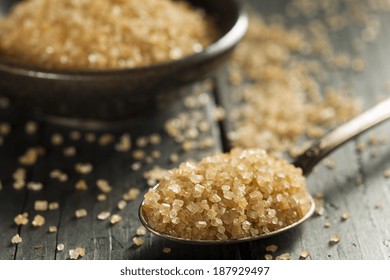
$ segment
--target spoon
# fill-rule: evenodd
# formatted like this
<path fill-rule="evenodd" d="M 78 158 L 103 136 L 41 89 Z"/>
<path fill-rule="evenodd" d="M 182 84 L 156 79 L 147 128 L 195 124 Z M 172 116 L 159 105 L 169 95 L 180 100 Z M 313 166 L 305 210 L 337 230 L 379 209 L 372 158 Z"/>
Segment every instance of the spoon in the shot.
<path fill-rule="evenodd" d="M 292 164 L 297 167 L 301 168 L 304 176 L 308 176 L 316 165 L 318 163 L 329 154 L 340 146 L 364 132 L 378 125 L 386 120 L 390 119 L 390 97 L 370 109 L 361 114 L 335 129 L 317 141 L 310 147 L 295 159 Z M 243 242 L 247 242 L 265 238 L 284 232 L 297 226 L 311 217 L 314 212 L 315 206 L 314 199 L 310 196 L 309 198 L 311 206 L 307 213 L 298 221 L 282 228 L 269 233 L 256 236 L 252 236 L 239 239 L 219 240 L 191 240 L 172 236 L 156 231 L 150 227 L 143 214 L 143 208 L 144 202 L 141 203 L 139 210 L 139 216 L 142 223 L 149 231 L 156 235 L 170 240 L 188 243 L 191 244 L 207 244 L 211 245 L 222 244 L 229 244 Z M 160 186 L 157 184 L 153 189 L 157 189 Z"/>

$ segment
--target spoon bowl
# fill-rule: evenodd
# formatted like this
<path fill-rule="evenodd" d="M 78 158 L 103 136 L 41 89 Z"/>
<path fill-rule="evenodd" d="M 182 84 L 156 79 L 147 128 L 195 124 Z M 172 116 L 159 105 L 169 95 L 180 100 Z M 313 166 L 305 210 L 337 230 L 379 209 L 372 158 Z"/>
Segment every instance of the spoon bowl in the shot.
<path fill-rule="evenodd" d="M 205 245 L 228 244 L 240 243 L 244 242 L 253 241 L 266 238 L 283 232 L 289 230 L 294 227 L 302 223 L 308 219 L 313 215 L 315 208 L 315 202 L 312 196 L 309 197 L 310 203 L 310 207 L 306 214 L 298 221 L 280 229 L 275 231 L 253 237 L 247 237 L 239 239 L 219 240 L 194 240 L 171 236 L 157 231 L 150 227 L 144 216 L 142 206 L 143 204 L 140 205 L 139 210 L 139 217 L 141 222 L 149 231 L 157 236 L 173 241 L 190 244 L 194 244 L 195 245 L 200 243 Z M 158 183 L 154 188 L 158 188 Z"/>
<path fill-rule="evenodd" d="M 354 118 L 332 131 L 316 142 L 302 154 L 296 158 L 292 164 L 296 167 L 301 168 L 304 176 L 308 176 L 311 172 L 316 164 L 333 151 L 355 137 L 389 119 L 390 119 L 390 98 L 383 101 L 372 108 Z M 218 245 L 216 244 L 228 244 L 253 241 L 266 238 L 294 228 L 310 218 L 314 212 L 315 204 L 313 197 L 309 194 L 310 207 L 303 217 L 297 221 L 284 227 L 274 231 L 256 236 L 252 236 L 239 239 L 219 240 L 196 240 L 186 239 L 168 235 L 154 230 L 148 223 L 144 216 L 143 209 L 144 202 L 141 203 L 139 210 L 139 217 L 142 223 L 149 231 L 158 236 L 164 238 L 174 241 L 183 242 L 191 244 Z M 160 184 L 157 184 L 154 189 L 158 188 Z"/>

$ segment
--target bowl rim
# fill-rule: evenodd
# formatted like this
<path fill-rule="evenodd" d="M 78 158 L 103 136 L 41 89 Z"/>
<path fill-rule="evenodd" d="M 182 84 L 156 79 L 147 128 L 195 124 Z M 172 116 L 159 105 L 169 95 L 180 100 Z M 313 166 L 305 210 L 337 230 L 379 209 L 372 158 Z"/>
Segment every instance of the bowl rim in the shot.
<path fill-rule="evenodd" d="M 26 65 L 13 60 L 4 59 L 4 56 L 0 56 L 0 71 L 14 74 L 24 76 L 39 78 L 58 80 L 87 80 L 99 78 L 100 79 L 119 79 L 125 77 L 142 75 L 143 77 L 152 76 L 165 70 L 172 69 L 180 69 L 190 65 L 196 65 L 227 52 L 237 44 L 244 36 L 248 27 L 248 16 L 245 9 L 243 0 L 229 0 L 231 5 L 234 5 L 237 12 L 237 17 L 232 27 L 213 43 L 204 48 L 201 52 L 189 55 L 177 60 L 171 60 L 145 66 L 132 68 L 104 69 L 77 69 L 73 70 L 53 69 L 47 69 Z"/>

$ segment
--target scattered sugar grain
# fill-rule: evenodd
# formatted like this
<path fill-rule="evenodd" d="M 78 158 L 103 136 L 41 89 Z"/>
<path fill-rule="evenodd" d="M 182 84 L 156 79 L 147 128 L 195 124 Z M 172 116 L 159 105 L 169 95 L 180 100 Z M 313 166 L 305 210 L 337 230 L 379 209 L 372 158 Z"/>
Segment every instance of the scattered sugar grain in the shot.
<path fill-rule="evenodd" d="M 137 188 L 130 188 L 126 193 L 122 195 L 122 198 L 126 201 L 132 201 L 137 199 L 140 193 L 140 190 Z"/>
<path fill-rule="evenodd" d="M 292 256 L 288 253 L 284 253 L 276 257 L 276 260 L 291 260 L 292 258 Z"/>
<path fill-rule="evenodd" d="M 147 232 L 146 228 L 143 226 L 139 226 L 136 231 L 136 234 L 139 235 L 145 235 Z"/>
<path fill-rule="evenodd" d="M 120 210 L 122 210 L 127 206 L 127 202 L 124 200 L 120 200 L 117 204 L 117 208 Z"/>
<path fill-rule="evenodd" d="M 87 216 L 88 214 L 88 213 L 86 209 L 77 209 L 75 212 L 75 217 L 78 218 L 82 218 Z"/>
<path fill-rule="evenodd" d="M 201 121 L 198 126 L 199 130 L 202 132 L 207 132 L 209 131 L 211 127 L 210 123 L 209 123 L 206 121 Z"/>
<path fill-rule="evenodd" d="M 76 163 L 74 167 L 77 173 L 82 174 L 88 174 L 92 172 L 93 170 L 93 165 L 90 163 Z"/>
<path fill-rule="evenodd" d="M 77 151 L 75 147 L 74 146 L 70 146 L 63 149 L 63 155 L 66 157 L 72 157 L 76 155 L 77 153 Z"/>
<path fill-rule="evenodd" d="M 13 188 L 16 190 L 20 190 L 24 188 L 25 186 L 25 181 L 23 180 L 16 180 L 13 184 Z"/>
<path fill-rule="evenodd" d="M 198 147 L 196 142 L 194 141 L 184 141 L 182 144 L 182 148 L 184 152 L 189 152 L 196 149 Z"/>
<path fill-rule="evenodd" d="M 154 162 L 154 158 L 150 156 L 146 156 L 145 158 L 145 162 L 148 164 L 152 164 Z"/>
<path fill-rule="evenodd" d="M 57 249 L 58 252 L 60 252 L 64 250 L 65 246 L 65 245 L 61 243 L 59 244 L 58 244 L 56 249 Z"/>
<path fill-rule="evenodd" d="M 330 221 L 325 221 L 324 226 L 326 228 L 330 228 L 332 224 L 331 223 Z"/>
<path fill-rule="evenodd" d="M 106 201 L 107 199 L 107 198 L 106 194 L 98 194 L 97 197 L 97 201 L 102 202 L 102 201 Z"/>
<path fill-rule="evenodd" d="M 345 212 L 343 213 L 341 219 L 342 217 L 342 221 L 345 221 L 349 219 L 350 217 L 350 213 L 349 212 Z"/>
<path fill-rule="evenodd" d="M 51 137 L 51 139 L 50 140 L 52 145 L 57 146 L 62 144 L 64 140 L 63 135 L 62 135 L 58 133 L 54 133 Z"/>
<path fill-rule="evenodd" d="M 214 108 L 214 117 L 216 121 L 220 121 L 224 120 L 225 116 L 226 113 L 224 108 L 218 106 Z"/>
<path fill-rule="evenodd" d="M 144 243 L 144 239 L 140 237 L 135 237 L 134 236 L 133 241 L 136 246 L 142 246 Z"/>
<path fill-rule="evenodd" d="M 199 136 L 199 132 L 197 128 L 195 127 L 191 127 L 187 129 L 186 130 L 184 135 L 186 138 L 187 139 L 192 140 L 196 140 Z"/>
<path fill-rule="evenodd" d="M 101 135 L 98 140 L 98 144 L 101 146 L 106 146 L 114 142 L 115 140 L 115 139 L 114 135 L 113 135 L 109 133 L 105 133 Z"/>
<path fill-rule="evenodd" d="M 28 190 L 35 191 L 41 191 L 43 188 L 43 184 L 39 182 L 28 182 L 27 185 L 26 184 Z"/>
<path fill-rule="evenodd" d="M 96 136 L 94 133 L 88 132 L 90 133 L 86 133 L 85 136 L 85 141 L 88 143 L 93 143 L 95 142 L 97 137 Z"/>
<path fill-rule="evenodd" d="M 170 154 L 169 158 L 172 163 L 177 163 L 179 160 L 179 155 L 175 153 L 171 153 L 173 154 Z"/>
<path fill-rule="evenodd" d="M 151 155 L 153 159 L 159 159 L 161 156 L 161 152 L 157 150 L 153 151 L 152 151 Z"/>
<path fill-rule="evenodd" d="M 303 260 L 307 259 L 310 255 L 310 253 L 307 249 L 303 249 L 305 250 L 302 250 L 300 254 L 299 259 Z"/>
<path fill-rule="evenodd" d="M 28 213 L 24 213 L 22 214 L 18 214 L 14 219 L 15 224 L 19 226 L 22 225 L 27 225 L 29 221 L 28 218 Z"/>
<path fill-rule="evenodd" d="M 159 134 L 155 133 L 153 135 L 152 133 L 149 137 L 149 140 L 150 144 L 155 145 L 159 145 L 161 142 L 161 136 Z"/>
<path fill-rule="evenodd" d="M 100 212 L 97 217 L 98 220 L 105 220 L 109 218 L 111 214 L 111 213 L 107 211 L 102 211 L 104 212 Z"/>
<path fill-rule="evenodd" d="M 142 165 L 140 162 L 136 162 L 131 165 L 131 169 L 134 171 L 137 171 L 141 169 Z"/>
<path fill-rule="evenodd" d="M 386 178 L 390 178 L 390 168 L 387 168 L 383 173 L 384 177 Z"/>
<path fill-rule="evenodd" d="M 78 190 L 83 191 L 88 190 L 88 186 L 86 181 L 82 179 L 80 180 L 75 183 L 75 189 Z"/>
<path fill-rule="evenodd" d="M 132 154 L 133 158 L 136 160 L 143 160 L 145 157 L 145 152 L 143 150 L 137 149 L 138 150 L 134 150 Z"/>
<path fill-rule="evenodd" d="M 113 225 L 119 223 L 122 219 L 122 217 L 120 215 L 116 214 L 115 214 L 111 216 L 110 223 Z"/>
<path fill-rule="evenodd" d="M 119 152 L 128 152 L 131 148 L 132 144 L 131 143 L 131 138 L 130 134 L 126 133 L 120 137 L 118 142 L 115 145 L 115 150 Z"/>
<path fill-rule="evenodd" d="M 72 141 L 76 141 L 80 140 L 82 136 L 80 131 L 74 130 L 70 132 L 69 137 Z"/>
<path fill-rule="evenodd" d="M 47 211 L 48 209 L 48 204 L 49 204 L 47 200 L 36 200 L 34 203 L 34 210 L 37 211 Z"/>
<path fill-rule="evenodd" d="M 315 194 L 313 198 L 315 202 L 315 213 L 320 216 L 324 215 L 325 211 L 325 207 L 324 194 L 321 192 L 319 192 Z"/>
<path fill-rule="evenodd" d="M 56 169 L 55 169 L 51 171 L 49 176 L 51 177 L 49 178 L 57 179 L 61 182 L 66 182 L 68 179 L 68 175 L 60 170 Z"/>
<path fill-rule="evenodd" d="M 27 149 L 25 153 L 18 158 L 18 162 L 23 165 L 27 165 L 29 166 L 34 165 L 37 161 L 39 157 L 45 154 L 45 150 L 41 147 L 31 147 Z"/>
<path fill-rule="evenodd" d="M 142 148 L 146 147 L 149 143 L 149 138 L 145 136 L 141 136 L 136 139 L 136 143 L 135 143 L 138 148 Z"/>
<path fill-rule="evenodd" d="M 59 209 L 59 203 L 57 202 L 50 202 L 48 206 L 49 210 L 55 210 Z"/>
<path fill-rule="evenodd" d="M 375 134 L 371 134 L 368 138 L 368 142 L 370 145 L 371 146 L 377 145 L 378 143 L 378 138 Z"/>
<path fill-rule="evenodd" d="M 0 135 L 4 136 L 8 135 L 11 131 L 11 125 L 9 123 L 5 122 L 1 122 L 0 125 Z"/>
<path fill-rule="evenodd" d="M 1 96 L 0 99 L 0 109 L 4 109 L 3 110 L 8 108 L 10 104 L 10 102 L 8 98 Z"/>
<path fill-rule="evenodd" d="M 267 246 L 265 250 L 268 252 L 276 252 L 278 248 L 278 246 L 276 245 L 271 245 Z"/>
<path fill-rule="evenodd" d="M 374 146 L 375 145 L 380 144 L 380 139 L 377 135 L 373 134 L 371 134 L 368 139 L 368 142 L 370 146 Z"/>
<path fill-rule="evenodd" d="M 207 149 L 213 147 L 215 143 L 215 140 L 211 137 L 206 137 L 206 138 L 201 140 L 198 145 L 199 149 Z"/>
<path fill-rule="evenodd" d="M 58 178 L 58 176 L 63 172 L 59 171 L 61 170 L 55 169 L 51 171 L 49 176 L 54 179 Z"/>
<path fill-rule="evenodd" d="M 26 176 L 26 170 L 23 168 L 17 168 L 12 175 L 13 179 L 18 180 L 24 180 Z"/>
<path fill-rule="evenodd" d="M 36 227 L 40 227 L 44 225 L 45 223 L 45 219 L 44 217 L 40 215 L 36 215 L 33 220 L 32 223 L 33 226 Z"/>
<path fill-rule="evenodd" d="M 168 247 L 164 247 L 162 251 L 163 253 L 167 254 L 171 253 L 172 249 Z"/>
<path fill-rule="evenodd" d="M 338 234 L 332 234 L 329 240 L 329 244 L 332 245 L 336 244 L 340 242 L 340 235 Z"/>
<path fill-rule="evenodd" d="M 18 234 L 17 234 L 13 236 L 11 240 L 11 243 L 16 245 L 17 244 L 21 243 L 22 241 L 22 237 Z"/>
<path fill-rule="evenodd" d="M 26 134 L 30 135 L 34 135 L 38 130 L 38 124 L 36 122 L 32 121 L 27 121 L 24 127 L 24 130 Z"/>
<path fill-rule="evenodd" d="M 96 184 L 100 191 L 101 191 L 106 194 L 111 192 L 112 190 L 112 188 L 107 180 L 103 179 L 98 179 L 96 182 Z"/>
<path fill-rule="evenodd" d="M 358 143 L 357 141 L 356 148 L 359 153 L 363 153 L 367 148 L 367 144 L 365 142 L 359 141 Z"/>
<path fill-rule="evenodd" d="M 49 233 L 56 233 L 57 231 L 57 227 L 55 226 L 50 226 L 48 230 Z"/>
<path fill-rule="evenodd" d="M 70 249 L 69 252 L 69 258 L 73 260 L 76 260 L 83 257 L 83 255 L 84 257 L 86 252 L 85 248 L 79 247 L 78 247 L 74 249 Z"/>

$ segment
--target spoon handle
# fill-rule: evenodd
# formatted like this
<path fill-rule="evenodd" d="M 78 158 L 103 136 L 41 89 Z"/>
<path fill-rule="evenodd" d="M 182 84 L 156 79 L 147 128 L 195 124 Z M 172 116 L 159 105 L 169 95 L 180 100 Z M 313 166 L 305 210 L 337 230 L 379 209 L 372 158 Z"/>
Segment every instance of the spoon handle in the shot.
<path fill-rule="evenodd" d="M 300 167 L 303 171 L 303 175 L 307 175 L 313 170 L 314 166 L 330 153 L 350 140 L 364 132 L 389 119 L 390 119 L 390 98 L 377 104 L 377 105 L 352 119 L 329 133 L 317 141 L 301 155 L 297 157 L 293 163 L 296 167 Z"/>

